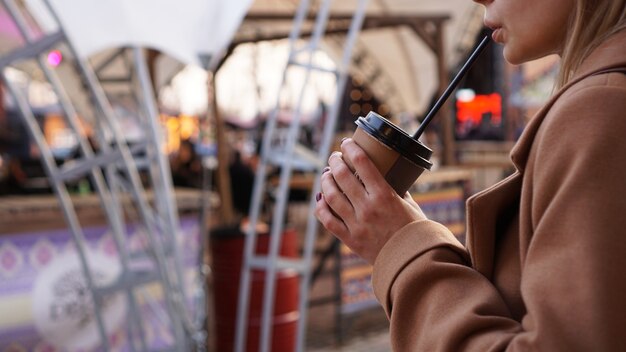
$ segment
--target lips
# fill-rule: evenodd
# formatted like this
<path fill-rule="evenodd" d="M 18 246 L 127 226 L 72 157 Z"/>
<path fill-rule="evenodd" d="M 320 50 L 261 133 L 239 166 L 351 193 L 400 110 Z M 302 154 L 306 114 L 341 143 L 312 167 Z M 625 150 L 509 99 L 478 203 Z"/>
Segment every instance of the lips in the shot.
<path fill-rule="evenodd" d="M 492 30 L 492 38 L 495 42 L 499 43 L 503 43 L 502 26 L 498 24 L 497 24 L 486 19 L 484 21 L 485 28 L 486 27 Z"/>
<path fill-rule="evenodd" d="M 502 44 L 504 43 L 503 39 L 502 30 L 501 28 L 494 28 L 491 36 L 494 42 Z"/>

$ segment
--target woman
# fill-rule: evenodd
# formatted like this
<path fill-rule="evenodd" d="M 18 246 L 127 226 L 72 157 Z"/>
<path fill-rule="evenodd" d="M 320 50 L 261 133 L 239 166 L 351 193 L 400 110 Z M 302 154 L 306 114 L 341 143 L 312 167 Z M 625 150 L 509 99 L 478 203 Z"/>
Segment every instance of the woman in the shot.
<path fill-rule="evenodd" d="M 466 351 L 520 350 L 563 351 L 626 351 L 626 170 L 626 0 L 475 0 L 485 7 L 485 25 L 493 29 L 493 39 L 504 46 L 504 56 L 510 63 L 517 64 L 555 53 L 561 55 L 561 70 L 555 95 L 529 124 L 510 155 L 517 171 L 511 176 L 468 200 L 467 248 L 461 245 L 446 227 L 427 219 L 408 195 L 403 199 L 394 193 L 361 149 L 349 138 L 342 142 L 341 151 L 329 156 L 329 170 L 322 175 L 322 194 L 318 195 L 316 215 L 326 228 L 374 266 L 372 283 L 377 297 L 389 317 L 392 348 L 398 351 Z M 352 162 L 360 180 L 348 169 L 344 159 Z"/>

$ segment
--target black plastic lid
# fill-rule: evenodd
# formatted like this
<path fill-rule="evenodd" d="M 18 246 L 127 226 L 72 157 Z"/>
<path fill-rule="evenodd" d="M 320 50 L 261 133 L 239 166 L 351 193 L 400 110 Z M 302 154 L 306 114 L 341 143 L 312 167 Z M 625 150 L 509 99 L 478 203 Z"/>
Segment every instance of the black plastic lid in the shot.
<path fill-rule="evenodd" d="M 412 162 L 426 169 L 430 170 L 432 164 L 429 160 L 432 155 L 432 150 L 419 141 L 414 139 L 408 134 L 388 120 L 374 112 L 369 112 L 366 117 L 360 117 L 354 122 L 366 132 L 381 142 L 397 151 L 403 156 Z"/>

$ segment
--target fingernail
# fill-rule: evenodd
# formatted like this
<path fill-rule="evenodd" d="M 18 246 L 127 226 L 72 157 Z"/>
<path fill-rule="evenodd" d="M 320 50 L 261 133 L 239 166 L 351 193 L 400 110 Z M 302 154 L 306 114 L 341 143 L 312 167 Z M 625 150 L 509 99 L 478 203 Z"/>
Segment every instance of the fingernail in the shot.
<path fill-rule="evenodd" d="M 329 168 L 328 166 L 324 168 L 322 172 L 322 174 L 326 173 L 326 172 L 330 171 L 330 166 Z"/>
<path fill-rule="evenodd" d="M 315 197 L 317 202 L 319 202 L 321 200 L 322 196 L 321 192 L 318 192 Z"/>
<path fill-rule="evenodd" d="M 341 143 L 343 143 L 346 139 L 347 141 L 348 137 L 344 137 L 341 139 Z"/>

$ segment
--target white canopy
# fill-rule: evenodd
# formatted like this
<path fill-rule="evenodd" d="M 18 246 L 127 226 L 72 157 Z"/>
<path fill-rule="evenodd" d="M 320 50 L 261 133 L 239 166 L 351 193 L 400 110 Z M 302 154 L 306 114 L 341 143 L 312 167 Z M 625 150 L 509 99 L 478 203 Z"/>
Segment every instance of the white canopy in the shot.
<path fill-rule="evenodd" d="M 203 66 L 207 64 L 205 59 L 212 57 L 230 43 L 232 36 L 238 27 L 252 0 L 231 0 L 227 1 L 215 0 L 135 0 L 131 1 L 119 0 L 49 0 L 70 39 L 82 57 L 86 58 L 105 49 L 134 45 L 155 48 L 186 63 L 191 63 Z M 55 24 L 49 16 L 41 0 L 28 0 L 28 5 L 35 14 L 45 25 L 47 30 L 54 30 Z"/>

